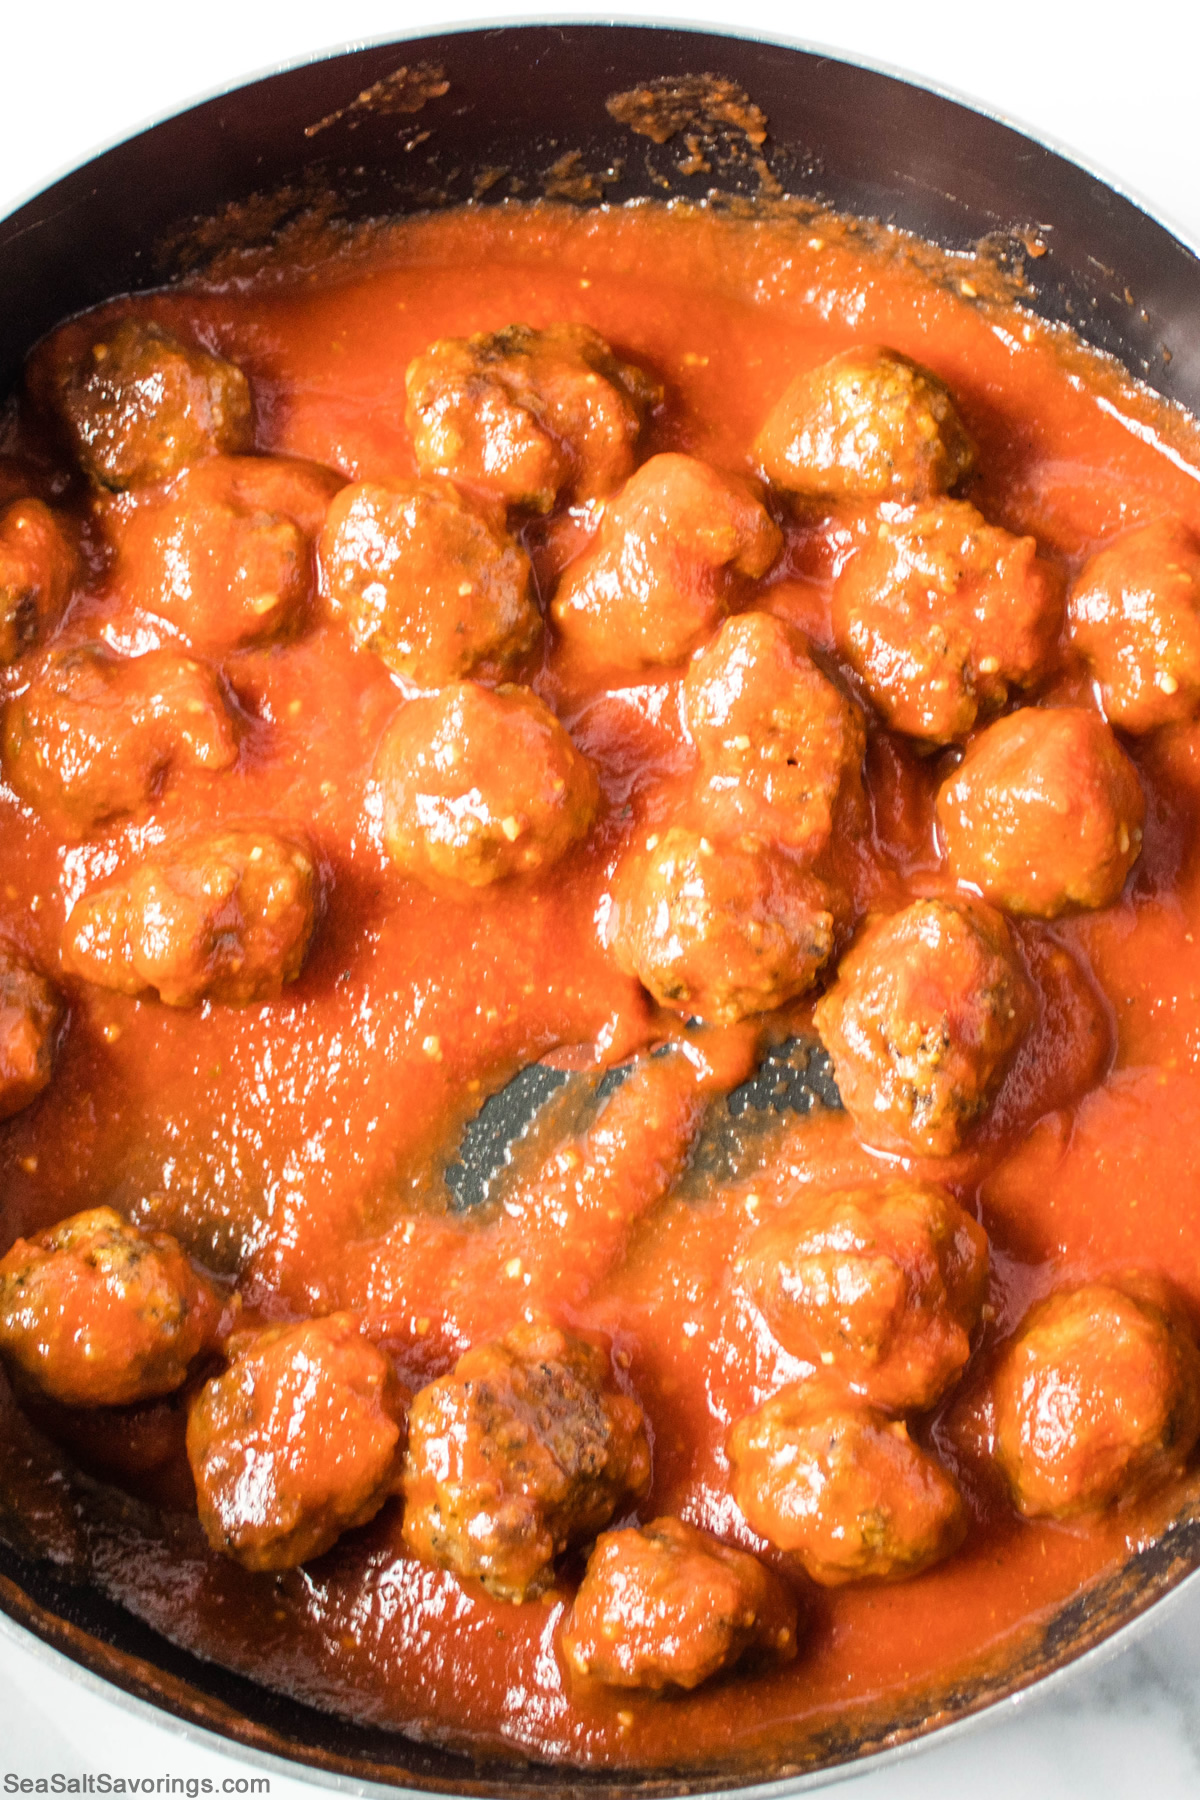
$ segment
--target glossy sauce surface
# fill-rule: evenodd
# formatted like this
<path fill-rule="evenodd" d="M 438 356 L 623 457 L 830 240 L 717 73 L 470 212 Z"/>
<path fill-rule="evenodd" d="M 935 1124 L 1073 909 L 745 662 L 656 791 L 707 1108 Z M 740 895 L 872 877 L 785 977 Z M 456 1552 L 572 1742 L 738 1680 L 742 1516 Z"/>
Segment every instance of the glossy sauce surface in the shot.
<path fill-rule="evenodd" d="M 842 1112 L 785 1115 L 745 1134 L 746 1172 L 718 1184 L 688 1165 L 705 1107 L 751 1072 L 764 1041 L 812 1031 L 803 1004 L 756 1025 L 688 1032 L 686 1052 L 642 1059 L 600 1112 L 542 1130 L 477 1217 L 453 1213 L 440 1175 L 468 1117 L 522 1065 L 547 1055 L 586 1072 L 684 1034 L 615 963 L 602 938 L 621 849 L 676 817 L 695 761 L 677 721 L 682 667 L 614 677 L 566 654 L 551 631 L 531 677 L 598 770 L 603 797 L 597 825 L 555 869 L 451 898 L 403 877 L 385 857 L 371 763 L 404 694 L 385 668 L 316 605 L 294 638 L 220 658 L 237 709 L 237 764 L 174 779 L 144 815 L 72 840 L 0 787 L 0 926 L 40 966 L 55 970 L 64 918 L 85 889 L 193 824 L 260 820 L 306 833 L 318 857 L 321 918 L 302 976 L 271 1004 L 180 1012 L 67 980 L 70 1016 L 53 1085 L 0 1130 L 0 1246 L 99 1203 L 176 1235 L 207 1266 L 237 1277 L 247 1308 L 268 1321 L 356 1308 L 412 1390 L 532 1309 L 607 1335 L 653 1435 L 653 1485 L 640 1516 L 674 1513 L 785 1566 L 748 1528 L 728 1491 L 727 1427 L 799 1372 L 737 1288 L 735 1268 L 750 1234 L 790 1192 L 873 1178 L 901 1160 L 865 1149 Z M 980 453 L 970 496 L 991 522 L 1029 534 L 1068 577 L 1105 537 L 1169 511 L 1200 531 L 1200 460 L 1191 429 L 1011 307 L 981 305 L 904 256 L 785 219 L 740 220 L 647 206 L 623 212 L 503 207 L 418 220 L 265 265 L 235 280 L 120 304 L 208 342 L 247 371 L 256 402 L 256 448 L 313 460 L 361 482 L 413 477 L 403 373 L 432 339 L 526 323 L 585 322 L 657 376 L 667 392 L 639 452 L 685 451 L 735 474 L 790 373 L 854 343 L 886 343 L 928 365 L 950 386 Z M 251 1575 L 208 1552 L 188 1510 L 96 1515 L 76 1529 L 95 1578 L 171 1638 L 326 1708 L 474 1746 L 629 1768 L 783 1755 L 804 1731 L 970 1668 L 1153 1534 L 1177 1497 L 1168 1493 L 1073 1526 L 1023 1521 L 974 1475 L 953 1420 L 937 1414 L 917 1430 L 960 1475 L 972 1522 L 962 1550 L 908 1583 L 804 1591 L 809 1622 L 795 1663 L 669 1697 L 573 1687 L 555 1647 L 573 1571 L 540 1600 L 506 1605 L 405 1554 L 397 1501 L 315 1564 L 277 1576 Z M 1200 728 L 1185 724 L 1132 745 L 1147 801 L 1144 851 L 1119 901 L 1101 912 L 1015 927 L 1038 988 L 1037 1016 L 989 1120 L 955 1157 L 910 1165 L 977 1210 L 992 1240 L 989 1313 L 976 1363 L 1055 1285 L 1137 1265 L 1167 1274 L 1200 1309 L 1200 903 L 1193 841 L 1200 790 Z M 946 765 L 871 726 L 866 760 L 870 824 L 837 857 L 858 913 L 954 890 L 934 839 L 933 800 Z M 128 651 L 154 648 L 129 562 L 112 553 L 144 499 L 82 500 L 74 489 L 89 571 L 60 635 Z M 830 588 L 844 547 L 835 518 L 811 507 L 779 510 L 786 551 L 753 596 L 831 657 Z M 577 512 L 525 530 L 544 609 L 559 569 L 588 542 L 589 516 Z M 1067 658 L 1042 698 L 1087 699 L 1084 676 Z M 8 449 L 35 465 L 44 448 L 14 426 Z"/>

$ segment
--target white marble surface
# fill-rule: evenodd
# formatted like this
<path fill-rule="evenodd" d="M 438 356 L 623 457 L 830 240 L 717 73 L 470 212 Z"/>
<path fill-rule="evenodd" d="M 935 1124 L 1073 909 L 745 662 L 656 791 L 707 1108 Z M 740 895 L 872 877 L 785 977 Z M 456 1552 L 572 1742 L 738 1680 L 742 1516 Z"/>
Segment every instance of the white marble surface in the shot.
<path fill-rule="evenodd" d="M 1200 7 L 1192 0 L 1143 0 L 1134 8 L 1068 5 L 1065 0 L 1009 0 L 1002 10 L 931 0 L 905 7 L 890 0 L 845 0 L 839 9 L 806 0 L 653 0 L 644 9 L 623 1 L 608 8 L 570 3 L 538 9 L 544 17 L 668 17 L 791 37 L 897 68 L 1023 123 L 1104 171 L 1200 245 L 1200 154 L 1197 150 L 1194 86 L 1200 51 Z M 517 17 L 520 7 L 484 1 L 291 0 L 285 10 L 253 0 L 206 0 L 200 8 L 136 0 L 101 7 L 92 0 L 22 1 L 0 12 L 0 215 L 92 150 L 193 99 L 286 60 L 300 60 L 332 47 L 484 18 Z M 854 1800 L 1012 1800 L 1124 1800 L 1125 1795 L 1188 1800 L 1200 1794 L 1200 1584 L 1198 1580 L 1160 1609 L 1132 1646 L 1058 1680 L 1051 1690 L 1003 1707 L 960 1736 L 850 1781 L 843 1791 Z M 256 1772 L 248 1760 L 143 1708 L 116 1705 L 78 1671 L 0 1621 L 0 1795 L 7 1778 L 101 1773 L 210 1779 L 213 1793 Z M 272 1770 L 272 1800 L 302 1800 L 313 1788 Z"/>

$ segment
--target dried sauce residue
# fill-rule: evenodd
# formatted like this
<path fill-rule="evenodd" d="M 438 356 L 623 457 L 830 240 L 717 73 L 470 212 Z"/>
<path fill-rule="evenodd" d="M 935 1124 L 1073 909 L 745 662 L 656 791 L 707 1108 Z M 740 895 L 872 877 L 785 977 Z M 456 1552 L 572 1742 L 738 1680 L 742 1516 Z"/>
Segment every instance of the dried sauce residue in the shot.
<path fill-rule="evenodd" d="M 619 163 L 595 174 L 583 168 L 583 153 L 576 149 L 562 154 L 547 170 L 543 178 L 543 192 L 547 198 L 582 202 L 603 200 L 605 183 L 618 180 L 622 171 Z"/>
<path fill-rule="evenodd" d="M 510 172 L 508 165 L 489 165 L 480 170 L 474 177 L 472 185 L 472 197 L 478 201 Z"/>
<path fill-rule="evenodd" d="M 686 153 L 675 163 L 676 173 L 686 176 L 710 173 L 714 165 L 727 168 L 740 164 L 757 178 L 761 195 L 774 198 L 783 192 L 762 151 L 768 135 L 768 117 L 734 81 L 712 74 L 664 78 L 610 96 L 605 104 L 612 119 L 660 146 L 681 135 Z"/>
<path fill-rule="evenodd" d="M 678 173 L 688 175 L 711 173 L 712 165 L 703 152 L 701 140 L 695 132 L 685 132 L 684 142 L 687 153 L 677 164 Z"/>
<path fill-rule="evenodd" d="M 697 141 L 721 127 L 741 132 L 753 146 L 760 147 L 766 141 L 768 120 L 763 112 L 736 83 L 727 78 L 707 74 L 674 78 L 662 78 L 631 90 L 611 95 L 606 102 L 607 112 L 619 123 L 661 145 L 680 133 L 693 133 Z"/>
<path fill-rule="evenodd" d="M 155 246 L 154 265 L 159 273 L 172 278 L 201 270 L 210 272 L 217 261 L 266 250 L 287 229 L 295 236 L 301 225 L 306 236 L 319 238 L 331 226 L 341 204 L 340 197 L 323 181 L 313 174 L 302 183 L 289 183 L 269 193 L 256 192 L 239 201 L 230 202 L 210 216 L 188 220 L 165 235 Z"/>
<path fill-rule="evenodd" d="M 365 117 L 379 115 L 412 115 L 417 113 L 431 100 L 442 97 L 448 92 L 450 84 L 442 65 L 421 62 L 411 66 L 403 65 L 359 93 L 353 101 L 305 128 L 305 137 L 312 137 L 344 119 L 348 120 L 352 129 Z"/>

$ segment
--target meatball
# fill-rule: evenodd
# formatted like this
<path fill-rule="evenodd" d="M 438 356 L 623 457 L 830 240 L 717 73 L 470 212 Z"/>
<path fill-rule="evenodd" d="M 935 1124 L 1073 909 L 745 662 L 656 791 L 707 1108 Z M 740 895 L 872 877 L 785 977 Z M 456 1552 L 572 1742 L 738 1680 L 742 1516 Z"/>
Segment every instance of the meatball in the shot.
<path fill-rule="evenodd" d="M 125 1223 L 111 1208 L 103 1206 L 74 1215 L 31 1240 L 18 1239 L 0 1263 L 0 1351 L 20 1374 L 49 1397 L 68 1406 L 122 1406 L 168 1394 L 182 1386 L 195 1359 L 219 1346 L 233 1319 L 237 1305 L 192 1265 L 174 1238 L 164 1233 L 147 1234 Z"/>
<path fill-rule="evenodd" d="M 689 456 L 663 453 L 646 462 L 604 509 L 597 541 L 565 572 L 552 606 L 552 617 L 566 639 L 601 663 L 629 667 L 678 662 L 697 646 L 723 617 L 742 582 L 763 577 L 780 552 L 783 539 L 751 485 L 738 477 L 726 477 Z"/>
<path fill-rule="evenodd" d="M 758 1559 L 670 1516 L 643 1526 L 600 1535 L 562 1632 L 561 1648 L 571 1673 L 611 1686 L 657 1690 L 669 1687 L 691 1689 L 738 1662 L 749 1651 L 778 1662 L 793 1660 L 796 1651 L 797 1607 L 791 1590 Z"/>
<path fill-rule="evenodd" d="M 62 1018 L 62 1007 L 52 986 L 9 946 L 0 941 L 0 1121 L 8 1118 L 27 1107 L 47 1086 L 51 1077 L 55 1043 Z"/>
<path fill-rule="evenodd" d="M 320 542 L 320 562 L 332 612 L 345 620 L 355 641 L 379 655 L 389 668 L 426 687 L 479 672 L 501 674 L 530 650 L 541 632 L 541 620 L 530 594 L 530 561 L 514 540 L 466 505 L 448 483 L 388 488 L 366 484 L 344 488 L 331 505 Z"/>
<path fill-rule="evenodd" d="M 37 499 L 25 498 L 0 509 L 0 665 L 10 663 L 42 641 L 58 621 L 70 595 L 76 568 L 76 555 L 64 529 L 50 509 Z"/>
<path fill-rule="evenodd" d="M 1200 708 L 1200 553 L 1195 540 L 1178 519 L 1166 518 L 1121 534 L 1086 563 L 1069 596 L 1068 623 L 1071 641 L 1084 656 L 1099 687 L 1105 713 L 1113 724 L 1134 735 L 1168 724 L 1192 719 Z"/>
<path fill-rule="evenodd" d="M 912 1441 L 903 1422 L 890 1420 L 881 1411 L 837 1396 L 822 1382 L 787 1387 L 732 1428 L 728 1441 L 734 1497 L 752 1529 L 783 1551 L 794 1554 L 813 1580 L 828 1587 L 866 1578 L 895 1580 L 912 1576 L 954 1551 L 965 1536 L 966 1514 L 956 1486 L 936 1461 Z"/>
<path fill-rule="evenodd" d="M 995 1453 L 1020 1511 L 1028 1517 L 1064 1518 L 1099 1509 L 1163 1481 L 1182 1466 L 1200 1434 L 1200 1358 L 1192 1331 L 1159 1283 L 1135 1275 L 1120 1281 L 1099 1281 L 1058 1292 L 1033 1308 L 1001 1355 L 991 1382 L 995 1416 Z"/>
<path fill-rule="evenodd" d="M 507 503 L 547 514 L 560 496 L 575 501 L 606 496 L 633 471 L 635 445 L 647 413 L 662 399 L 661 387 L 636 366 L 619 360 L 598 333 L 584 325 L 560 324 L 540 330 L 517 324 L 498 332 L 438 341 L 410 363 L 406 375 L 408 425 L 421 474 L 446 476 Z"/>
<path fill-rule="evenodd" d="M 972 741 L 959 768 L 940 790 L 936 810 L 953 875 L 1013 913 L 1051 919 L 1070 909 L 1105 907 L 1118 897 L 1141 848 L 1145 804 L 1137 773 L 1100 716 L 1082 708 L 1025 708 L 992 724 Z"/>
<path fill-rule="evenodd" d="M 811 858 L 820 853 L 831 838 L 838 799 L 849 790 L 859 791 L 865 741 L 860 713 L 815 667 L 798 632 L 769 614 L 754 611 L 726 621 L 712 642 L 693 660 L 683 684 L 683 711 L 688 732 L 699 753 L 706 806 L 716 822 L 732 832 L 754 830 Z"/>
<path fill-rule="evenodd" d="M 649 856 L 635 859 L 624 877 L 614 940 L 618 961 L 639 979 L 661 1005 L 715 1024 L 728 1024 L 748 1015 L 768 1011 L 808 990 L 833 951 L 834 921 L 826 887 L 781 853 L 751 836 L 719 844 L 685 827 L 675 827 L 649 841 Z"/>
<path fill-rule="evenodd" d="M 134 812 L 153 795 L 168 772 L 184 766 L 214 772 L 230 766 L 237 753 L 232 721 L 214 671 L 168 648 L 135 658 L 120 658 L 98 645 L 85 645 L 53 655 L 23 694 L 10 703 L 5 714 L 2 751 L 5 776 L 19 796 L 34 807 L 59 816 L 81 833 L 110 818 Z"/>
<path fill-rule="evenodd" d="M 169 624 L 196 649 L 218 652 L 275 636 L 297 625 L 312 592 L 315 566 L 313 544 L 341 478 L 316 465 L 274 457 L 213 457 L 188 471 L 165 494 L 139 507 L 124 529 L 119 549 L 116 581 L 140 608 Z"/>
<path fill-rule="evenodd" d="M 399 1486 L 403 1397 L 388 1356 L 363 1338 L 355 1315 L 345 1313 L 241 1333 L 229 1343 L 229 1367 L 205 1385 L 190 1404 L 186 1448 L 195 1482 L 200 1522 L 211 1547 L 254 1571 L 288 1569 L 321 1555 L 345 1531 L 367 1523 Z"/>
<path fill-rule="evenodd" d="M 834 500 L 894 501 L 924 500 L 949 490 L 972 469 L 976 453 L 947 387 L 933 373 L 892 349 L 856 347 L 794 377 L 760 431 L 754 452 L 768 480 L 798 494 Z"/>
<path fill-rule="evenodd" d="M 1056 570 L 1038 556 L 1035 540 L 991 526 L 966 502 L 943 501 L 913 508 L 885 507 L 846 563 L 833 588 L 832 622 L 838 649 L 858 673 L 888 726 L 936 745 L 964 738 L 979 719 L 1001 709 L 1013 689 L 1025 690 L 1046 671 L 1062 623 L 1062 582 Z"/>
<path fill-rule="evenodd" d="M 923 900 L 869 925 L 839 966 L 837 980 L 814 1010 L 817 1028 L 831 1056 L 841 1100 L 867 1142 L 904 1153 L 951 1155 L 990 1104 L 1035 1013 L 1034 996 L 1002 916 L 980 903 Z"/>
<path fill-rule="evenodd" d="M 94 328 L 77 357 L 56 355 L 53 344 L 45 368 L 46 397 L 57 415 L 80 467 L 97 482 L 117 491 L 169 478 L 214 452 L 237 452 L 251 447 L 253 428 L 250 389 L 244 373 L 234 364 L 146 319 L 128 318 L 118 324 Z"/>
<path fill-rule="evenodd" d="M 405 872 L 425 882 L 447 881 L 476 888 L 511 875 L 532 873 L 555 863 L 589 829 L 600 801 L 596 775 L 552 712 L 528 688 L 506 685 L 493 691 L 466 681 L 409 701 L 393 719 L 378 750 L 374 774 L 382 793 L 383 841 L 393 861 Z"/>
<path fill-rule="evenodd" d="M 649 1485 L 650 1458 L 641 1406 L 613 1386 L 608 1356 L 593 1344 L 542 1322 L 518 1325 L 501 1340 L 470 1348 L 450 1373 L 421 1390 L 412 1402 L 404 1477 L 404 1540 L 414 1555 L 482 1583 L 497 1599 L 517 1602 L 536 1595 L 552 1581 L 555 1556 L 599 1532 L 621 1504 L 639 1498 Z"/>
<path fill-rule="evenodd" d="M 815 1200 L 802 1192 L 755 1234 L 742 1273 L 743 1284 L 759 1306 L 778 1341 L 792 1354 L 831 1370 L 871 1405 L 896 1414 L 933 1407 L 965 1367 L 987 1289 L 989 1241 L 981 1227 L 943 1188 L 905 1179 L 883 1184 L 836 1191 Z"/>
<path fill-rule="evenodd" d="M 236 1006 L 276 998 L 302 967 L 315 920 L 315 872 L 308 848 L 266 830 L 229 829 L 182 845 L 90 891 L 79 900 L 66 923 L 62 951 L 63 968 L 100 986 L 134 996 L 154 990 L 167 1005 L 186 1008 L 205 1000 Z"/>

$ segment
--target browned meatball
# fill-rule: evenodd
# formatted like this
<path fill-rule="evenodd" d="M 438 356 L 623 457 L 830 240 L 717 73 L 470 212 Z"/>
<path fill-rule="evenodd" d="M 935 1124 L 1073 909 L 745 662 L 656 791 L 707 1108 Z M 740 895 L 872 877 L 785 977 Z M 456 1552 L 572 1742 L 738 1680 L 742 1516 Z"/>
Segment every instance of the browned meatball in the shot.
<path fill-rule="evenodd" d="M 61 349 L 52 344 L 38 383 L 59 417 L 79 464 L 95 481 L 115 490 L 166 479 L 215 451 L 236 452 L 249 448 L 252 438 L 252 411 L 249 384 L 239 367 L 195 343 L 187 344 L 152 321 L 132 318 L 92 330 L 77 352 L 78 332 L 64 334 Z"/>
<path fill-rule="evenodd" d="M 1118 1281 L 1099 1281 L 1056 1293 L 1032 1310 L 1002 1354 L 991 1381 L 995 1412 L 995 1452 L 1020 1511 L 1028 1517 L 1064 1518 L 1103 1507 L 1163 1481 L 1183 1465 L 1200 1434 L 1200 1358 L 1193 1333 L 1159 1282 L 1135 1275 Z"/>
<path fill-rule="evenodd" d="M 1025 708 L 994 723 L 973 740 L 959 768 L 939 791 L 936 811 L 954 876 L 1013 913 L 1051 919 L 1071 909 L 1104 907 L 1116 900 L 1141 849 L 1145 804 L 1137 773 L 1100 716 L 1082 708 Z"/>
<path fill-rule="evenodd" d="M 948 389 L 933 373 L 892 349 L 856 347 L 794 377 L 760 431 L 755 450 L 760 467 L 772 483 L 797 493 L 836 500 L 922 500 L 949 490 L 974 466 L 975 451 Z"/>
<path fill-rule="evenodd" d="M 64 927 L 63 968 L 103 987 L 135 996 L 154 990 L 167 1005 L 185 1008 L 206 1000 L 237 1006 L 274 998 L 297 976 L 305 958 L 315 919 L 315 872 L 309 849 L 270 831 L 246 828 L 223 831 L 171 850 L 83 895 Z"/>
<path fill-rule="evenodd" d="M 866 1578 L 896 1580 L 914 1575 L 959 1547 L 966 1530 L 966 1515 L 956 1487 L 938 1463 L 910 1439 L 905 1425 L 870 1407 L 840 1398 L 820 1381 L 788 1387 L 732 1427 L 728 1442 L 734 1498 L 753 1529 L 780 1549 L 795 1554 L 811 1578 L 826 1587 Z"/>
<path fill-rule="evenodd" d="M 27 1380 L 56 1401 L 75 1406 L 120 1406 L 169 1393 L 182 1386 L 195 1359 L 219 1344 L 235 1316 L 235 1302 L 192 1266 L 175 1239 L 164 1233 L 147 1234 L 125 1223 L 110 1207 L 100 1207 L 77 1214 L 31 1240 L 18 1239 L 0 1263 L 0 1351 Z"/>
<path fill-rule="evenodd" d="M 273 457 L 213 457 L 186 472 L 165 494 L 140 506 L 123 531 L 117 567 L 117 582 L 143 610 L 167 622 L 196 649 L 220 651 L 271 637 L 297 625 L 313 589 L 315 568 L 314 542 L 341 478 L 314 464 Z"/>
<path fill-rule="evenodd" d="M 988 1287 L 988 1240 L 980 1225 L 943 1189 L 907 1179 L 841 1190 L 814 1199 L 802 1191 L 754 1235 L 741 1278 L 779 1341 L 793 1355 L 831 1370 L 869 1403 L 891 1413 L 926 1410 L 940 1399 L 965 1366 Z"/>
<path fill-rule="evenodd" d="M 565 572 L 552 605 L 552 617 L 566 639 L 600 663 L 623 667 L 677 663 L 699 644 L 722 618 L 744 582 L 764 576 L 780 551 L 783 539 L 749 482 L 725 476 L 687 455 L 662 454 L 648 460 L 604 509 L 597 541 Z"/>
<path fill-rule="evenodd" d="M 388 488 L 364 484 L 345 488 L 332 502 L 318 548 L 322 573 L 332 612 L 345 620 L 355 641 L 379 655 L 388 667 L 426 687 L 479 672 L 497 675 L 508 669 L 534 645 L 541 631 L 540 617 L 530 595 L 530 561 L 515 541 L 465 504 L 448 483 Z"/>
<path fill-rule="evenodd" d="M 1012 689 L 1026 689 L 1046 671 L 1062 623 L 1062 582 L 1056 570 L 1038 556 L 1036 542 L 989 525 L 970 504 L 949 500 L 911 508 L 884 508 L 835 582 L 832 618 L 838 648 L 860 675 L 886 723 L 893 729 L 936 744 L 964 738 L 978 720 L 1002 708 Z"/>
<path fill-rule="evenodd" d="M 464 339 L 441 339 L 410 363 L 406 376 L 408 424 L 421 474 L 443 475 L 509 503 L 548 513 L 559 497 L 575 500 L 606 496 L 633 471 L 635 443 L 649 410 L 661 400 L 661 388 L 637 366 L 619 361 L 602 338 L 588 326 L 564 324 L 537 330 L 522 324 Z"/>
<path fill-rule="evenodd" d="M 1068 621 L 1071 640 L 1087 660 L 1099 687 L 1105 712 L 1113 724 L 1134 735 L 1193 718 L 1200 707 L 1200 551 L 1192 534 L 1177 519 L 1165 518 L 1121 534 L 1086 563 L 1069 596 Z"/>
<path fill-rule="evenodd" d="M 685 827 L 674 827 L 650 841 L 648 856 L 634 858 L 624 874 L 614 942 L 619 961 L 645 985 L 660 1004 L 718 1025 L 772 1009 L 808 990 L 833 951 L 834 921 L 826 888 L 782 853 L 749 836 L 733 842 L 713 841 Z"/>
<path fill-rule="evenodd" d="M 795 1658 L 798 1608 L 791 1590 L 756 1558 L 674 1518 L 665 1516 L 645 1526 L 601 1534 L 588 1563 L 586 1573 L 562 1629 L 561 1647 L 572 1674 L 611 1686 L 659 1690 L 670 1686 L 691 1690 L 751 1652 L 780 1663 Z"/>
<path fill-rule="evenodd" d="M 29 1105 L 47 1086 L 51 1077 L 55 1043 L 62 1018 L 62 1007 L 52 986 L 11 948 L 0 940 L 0 1120 L 9 1118 Z"/>
<path fill-rule="evenodd" d="M 190 1404 L 186 1448 L 196 1487 L 200 1522 L 211 1547 L 254 1571 L 291 1568 L 323 1554 L 344 1531 L 366 1524 L 399 1487 L 403 1397 L 388 1357 L 361 1336 L 357 1317 L 344 1313 L 241 1334 L 231 1342 L 229 1368 L 206 1384 Z"/>
<path fill-rule="evenodd" d="M 511 875 L 532 873 L 556 862 L 589 828 L 600 800 L 596 775 L 552 712 L 527 687 L 503 686 L 493 691 L 467 681 L 409 701 L 392 720 L 376 756 L 375 777 L 382 792 L 384 844 L 396 865 L 422 881 L 447 881 L 477 887 Z"/>
<path fill-rule="evenodd" d="M 230 766 L 237 753 L 231 717 L 213 670 L 170 649 L 124 659 L 97 645 L 86 645 L 52 655 L 24 693 L 10 703 L 4 717 L 3 762 L 5 776 L 16 792 L 31 805 L 59 816 L 81 833 L 109 818 L 136 811 L 159 787 L 168 772 L 184 766 L 213 772 Z"/>
<path fill-rule="evenodd" d="M 688 731 L 699 752 L 706 807 L 716 826 L 735 832 L 752 829 L 811 858 L 819 854 L 832 836 L 836 803 L 847 790 L 858 789 L 865 737 L 860 714 L 816 668 L 798 631 L 770 615 L 752 611 L 726 621 L 710 644 L 694 658 L 683 685 L 683 709 Z"/>
<path fill-rule="evenodd" d="M 891 1149 L 935 1155 L 951 1155 L 989 1105 L 1035 1012 L 1033 994 L 1002 916 L 983 904 L 924 900 L 870 924 L 839 966 L 836 983 L 815 1008 L 816 1025 L 832 1058 L 841 1100 L 867 1142 Z"/>
<path fill-rule="evenodd" d="M 37 499 L 20 499 L 0 509 L 0 664 L 9 664 L 43 640 L 60 618 L 69 597 L 76 570 L 76 554 L 62 526 L 48 507 Z"/>
<path fill-rule="evenodd" d="M 501 1340 L 474 1347 L 460 1358 L 453 1371 L 420 1391 L 412 1402 L 404 1477 L 404 1540 L 414 1555 L 481 1582 L 499 1600 L 520 1601 L 539 1593 L 553 1578 L 553 1560 L 570 1545 L 585 1541 L 606 1525 L 620 1504 L 641 1497 L 649 1485 L 650 1459 L 641 1406 L 613 1386 L 608 1355 L 592 1343 L 540 1322 L 517 1326 Z"/>

